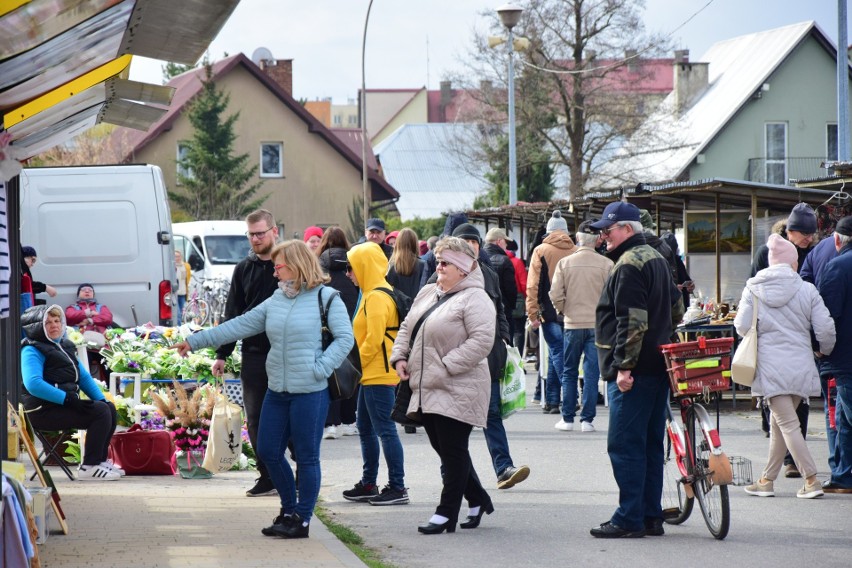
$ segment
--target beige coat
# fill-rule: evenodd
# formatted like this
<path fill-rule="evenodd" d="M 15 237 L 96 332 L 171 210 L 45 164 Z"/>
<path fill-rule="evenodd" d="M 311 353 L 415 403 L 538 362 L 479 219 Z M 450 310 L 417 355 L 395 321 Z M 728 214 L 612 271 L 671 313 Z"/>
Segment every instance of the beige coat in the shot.
<path fill-rule="evenodd" d="M 426 285 L 417 296 L 408 315 L 402 324 L 394 344 L 390 361 L 392 366 L 401 360 L 407 360 L 412 396 L 407 413 L 421 412 L 446 416 L 474 426 L 485 427 L 491 392 L 491 380 L 486 357 L 493 347 L 496 313 L 493 303 L 484 289 L 484 282 L 481 270 L 477 267 L 471 274 L 462 280 L 449 292 L 457 292 L 428 316 L 420 328 L 410 353 L 409 348 L 410 333 L 422 315 L 437 301 L 436 284 Z"/>
<path fill-rule="evenodd" d="M 602 291 L 614 263 L 608 258 L 598 253 L 592 247 L 577 247 L 577 252 L 560 260 L 556 266 L 549 295 L 556 311 L 564 316 L 564 329 L 595 329 L 596 308 Z"/>

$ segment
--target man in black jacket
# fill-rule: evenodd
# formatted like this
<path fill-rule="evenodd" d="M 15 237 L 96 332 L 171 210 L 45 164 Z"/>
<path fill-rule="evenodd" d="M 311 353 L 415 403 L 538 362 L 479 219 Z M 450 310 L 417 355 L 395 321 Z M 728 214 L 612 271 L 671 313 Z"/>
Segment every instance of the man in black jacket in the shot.
<path fill-rule="evenodd" d="M 620 491 L 619 507 L 611 518 L 589 532 L 599 538 L 643 537 L 647 534 L 657 536 L 663 534 L 661 500 L 663 481 L 663 440 L 665 428 L 666 406 L 669 401 L 669 385 L 666 366 L 658 346 L 666 344 L 683 314 L 683 302 L 672 277 L 668 262 L 645 242 L 638 208 L 633 204 L 616 202 L 607 206 L 600 221 L 590 225 L 603 233 L 607 243 L 607 255 L 615 264 L 606 283 L 596 310 L 595 336 L 601 373 L 607 384 L 610 412 L 608 450 L 614 475 Z"/>
<path fill-rule="evenodd" d="M 278 239 L 278 230 L 273 215 L 265 209 L 259 209 L 246 216 L 247 234 L 252 250 L 234 269 L 226 304 L 224 321 L 244 314 L 268 299 L 278 287 L 278 281 L 274 274 L 274 266 L 270 254 Z M 268 386 L 265 362 L 271 345 L 265 333 L 243 339 L 242 354 L 241 379 L 248 434 L 252 448 L 256 451 L 258 426 L 262 405 Z M 253 497 L 278 494 L 263 463 L 258 457 L 256 462 L 259 476 L 254 486 L 246 492 L 246 496 Z M 218 347 L 217 358 L 211 369 L 215 376 L 221 376 L 224 371 L 225 360 L 235 348 L 235 342 Z"/>
<path fill-rule="evenodd" d="M 498 277 L 503 303 L 504 312 L 510 328 L 510 338 L 514 338 L 514 321 L 511 315 L 515 308 L 518 293 L 515 281 L 515 268 L 506 253 L 506 249 L 509 239 L 505 231 L 500 228 L 492 228 L 487 233 L 483 249 L 488 256 L 492 266 Z"/>
<path fill-rule="evenodd" d="M 454 230 L 452 236 L 461 238 L 471 246 L 478 258 L 478 262 L 485 280 L 485 290 L 493 301 L 497 314 L 495 323 L 497 330 L 493 347 L 488 356 L 488 363 L 491 376 L 492 387 L 486 428 L 484 432 L 488 449 L 491 456 L 498 482 L 498 489 L 507 489 L 525 480 L 531 471 L 526 464 L 515 468 L 510 454 L 506 432 L 502 422 L 500 407 L 500 379 L 504 371 L 507 356 L 505 343 L 510 342 L 509 326 L 504 310 L 498 277 L 494 270 L 488 266 L 480 253 L 481 237 L 477 227 L 464 222 Z"/>

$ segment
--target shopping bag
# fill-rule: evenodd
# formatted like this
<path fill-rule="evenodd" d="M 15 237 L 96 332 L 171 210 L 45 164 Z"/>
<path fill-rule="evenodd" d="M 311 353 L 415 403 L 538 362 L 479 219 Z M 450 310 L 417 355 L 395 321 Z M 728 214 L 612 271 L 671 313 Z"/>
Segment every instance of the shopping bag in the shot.
<path fill-rule="evenodd" d="M 753 383 L 755 376 L 757 364 L 758 342 L 757 331 L 757 319 L 758 299 L 756 295 L 752 294 L 753 300 L 753 314 L 751 326 L 739 344 L 734 353 L 731 365 L 731 377 L 734 382 L 744 386 L 751 387 Z"/>
<path fill-rule="evenodd" d="M 507 348 L 507 359 L 503 375 L 500 382 L 501 417 L 505 419 L 516 412 L 525 408 L 526 404 L 525 381 L 525 373 L 521 357 L 517 347 L 512 346 Z"/>
<path fill-rule="evenodd" d="M 109 448 L 109 457 L 129 475 L 174 475 L 172 462 L 175 451 L 174 441 L 168 432 L 164 430 L 143 430 L 139 424 L 134 424 L 130 429 L 124 432 L 116 432 L 111 438 Z"/>
<path fill-rule="evenodd" d="M 242 441 L 241 437 L 242 421 L 241 407 L 228 401 L 227 397 L 220 395 L 217 400 L 213 409 L 208 438 L 206 452 L 202 465 L 203 468 L 213 473 L 223 472 L 231 469 L 234 464 L 238 463 L 242 452 Z"/>

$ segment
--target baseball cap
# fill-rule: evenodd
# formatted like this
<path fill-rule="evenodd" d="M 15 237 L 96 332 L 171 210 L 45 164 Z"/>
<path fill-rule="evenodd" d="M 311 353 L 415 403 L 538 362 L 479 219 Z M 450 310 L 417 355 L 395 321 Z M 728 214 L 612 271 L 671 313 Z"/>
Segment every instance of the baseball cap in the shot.
<path fill-rule="evenodd" d="M 629 221 L 640 222 L 640 210 L 634 204 L 619 201 L 608 204 L 605 209 L 600 220 L 590 225 L 593 228 L 597 230 L 605 229 L 618 222 Z"/>
<path fill-rule="evenodd" d="M 852 236 L 852 217 L 847 216 L 839 220 L 836 226 L 835 230 L 838 234 L 846 236 Z"/>
<path fill-rule="evenodd" d="M 595 219 L 590 219 L 582 222 L 577 228 L 577 233 L 593 234 L 594 236 L 600 232 L 595 230 L 592 225 L 598 220 Z"/>
<path fill-rule="evenodd" d="M 385 224 L 383 220 L 379 218 L 371 218 L 367 220 L 366 230 L 378 230 L 385 231 Z"/>

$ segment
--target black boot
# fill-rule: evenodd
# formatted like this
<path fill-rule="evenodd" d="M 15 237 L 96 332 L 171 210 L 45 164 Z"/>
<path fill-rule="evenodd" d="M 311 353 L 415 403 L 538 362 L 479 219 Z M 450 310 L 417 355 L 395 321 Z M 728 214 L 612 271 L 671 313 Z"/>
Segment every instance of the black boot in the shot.
<path fill-rule="evenodd" d="M 279 515 L 275 517 L 271 526 L 263 528 L 261 531 L 264 536 L 278 536 L 289 526 L 292 521 L 293 515 L 285 515 L 284 511 L 282 508 Z"/>
<path fill-rule="evenodd" d="M 281 531 L 276 531 L 276 535 L 285 538 L 295 539 L 298 538 L 308 538 L 309 534 L 309 524 L 305 524 L 302 518 L 295 512 L 290 519 L 289 524 Z"/>

